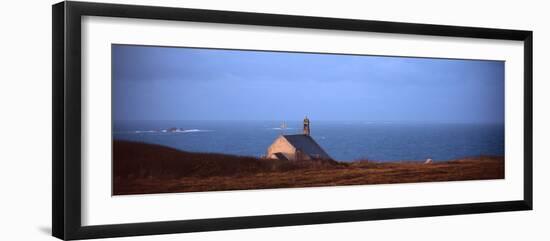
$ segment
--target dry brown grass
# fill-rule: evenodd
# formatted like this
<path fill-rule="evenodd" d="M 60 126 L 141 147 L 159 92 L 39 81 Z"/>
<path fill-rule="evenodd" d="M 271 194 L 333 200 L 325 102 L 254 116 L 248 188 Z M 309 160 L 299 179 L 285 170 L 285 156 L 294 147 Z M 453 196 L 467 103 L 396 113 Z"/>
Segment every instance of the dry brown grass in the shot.
<path fill-rule="evenodd" d="M 362 161 L 351 163 L 340 163 L 332 161 L 285 162 L 227 155 L 182 152 L 169 148 L 158 146 L 138 143 L 114 141 L 113 183 L 113 195 L 181 192 L 189 192 L 302 187 L 404 183 L 469 180 L 504 179 L 504 157 L 487 157 L 483 156 L 452 161 L 427 164 L 420 162 L 404 162 L 382 163 Z"/>

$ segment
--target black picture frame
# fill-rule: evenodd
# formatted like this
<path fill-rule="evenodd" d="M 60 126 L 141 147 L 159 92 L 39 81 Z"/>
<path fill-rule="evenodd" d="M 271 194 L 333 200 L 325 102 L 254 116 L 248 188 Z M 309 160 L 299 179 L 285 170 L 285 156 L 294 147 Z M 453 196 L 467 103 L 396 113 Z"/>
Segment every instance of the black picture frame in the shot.
<path fill-rule="evenodd" d="M 191 232 L 315 224 L 390 219 L 511 211 L 532 210 L 533 205 L 532 178 L 532 124 L 533 108 L 532 67 L 533 35 L 532 31 L 451 26 L 344 19 L 238 12 L 160 7 L 80 2 L 61 2 L 52 6 L 53 39 L 52 43 L 53 115 L 52 216 L 52 232 L 55 237 L 62 239 L 80 239 Z M 82 226 L 81 221 L 81 107 L 81 20 L 82 16 L 95 16 L 218 23 L 322 29 L 422 35 L 459 37 L 524 41 L 524 188 L 523 200 L 410 207 L 289 214 L 154 222 L 141 222 L 137 219 L 135 223 L 91 226 Z"/>

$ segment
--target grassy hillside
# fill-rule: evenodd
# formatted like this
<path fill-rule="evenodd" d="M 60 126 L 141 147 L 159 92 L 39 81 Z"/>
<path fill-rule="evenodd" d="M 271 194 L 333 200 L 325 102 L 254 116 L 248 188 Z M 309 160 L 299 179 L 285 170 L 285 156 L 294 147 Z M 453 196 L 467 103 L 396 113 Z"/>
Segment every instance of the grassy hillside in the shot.
<path fill-rule="evenodd" d="M 252 157 L 245 157 L 217 154 L 185 152 L 163 146 L 123 141 L 113 141 L 113 195 L 179 192 L 213 191 L 276 188 L 308 187 L 350 185 L 378 184 L 469 180 L 500 179 L 504 178 L 504 158 L 483 156 L 452 161 L 427 164 L 420 162 L 404 162 L 382 163 L 359 161 L 351 163 L 341 163 L 333 161 L 302 161 L 298 162 L 260 159 Z"/>
<path fill-rule="evenodd" d="M 248 175 L 252 173 L 286 171 L 308 168 L 333 168 L 344 164 L 329 160 L 321 161 L 313 161 L 297 162 L 261 159 L 252 157 L 238 156 L 221 154 L 205 153 L 186 152 L 163 146 L 142 143 L 123 141 L 113 141 L 113 176 L 123 178 L 154 178 L 159 179 L 189 177 L 198 177 Z"/>

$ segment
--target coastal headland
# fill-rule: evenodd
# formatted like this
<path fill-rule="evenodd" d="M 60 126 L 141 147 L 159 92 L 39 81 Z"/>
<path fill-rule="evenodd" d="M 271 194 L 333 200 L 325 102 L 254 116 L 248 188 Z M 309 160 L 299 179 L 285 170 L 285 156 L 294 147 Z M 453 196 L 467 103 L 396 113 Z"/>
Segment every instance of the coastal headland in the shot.
<path fill-rule="evenodd" d="M 163 146 L 134 142 L 114 140 L 113 145 L 113 195 L 190 192 L 236 190 L 285 188 L 380 184 L 453 181 L 500 179 L 504 179 L 504 156 L 478 156 L 445 161 L 436 161 L 426 164 L 424 160 L 406 160 L 395 162 L 378 162 L 374 160 L 359 160 L 352 162 L 341 162 L 330 160 L 286 161 L 220 154 L 186 152 Z"/>

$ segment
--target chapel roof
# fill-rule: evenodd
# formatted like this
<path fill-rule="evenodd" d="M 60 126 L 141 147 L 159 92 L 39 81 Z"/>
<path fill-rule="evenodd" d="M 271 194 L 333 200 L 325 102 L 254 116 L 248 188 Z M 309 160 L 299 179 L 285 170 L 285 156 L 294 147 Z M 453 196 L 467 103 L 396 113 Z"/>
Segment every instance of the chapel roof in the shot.
<path fill-rule="evenodd" d="M 293 135 L 283 135 L 284 138 L 293 146 L 297 149 L 301 151 L 311 157 L 315 158 L 328 159 L 332 159 L 322 148 L 311 136 L 303 134 L 295 134 Z"/>

